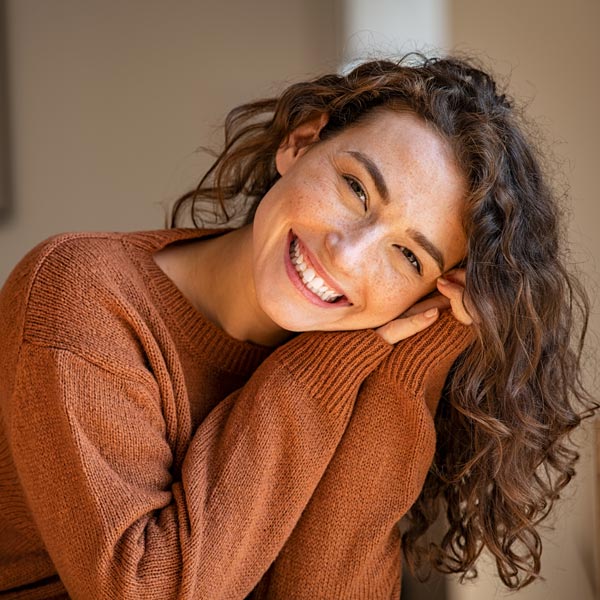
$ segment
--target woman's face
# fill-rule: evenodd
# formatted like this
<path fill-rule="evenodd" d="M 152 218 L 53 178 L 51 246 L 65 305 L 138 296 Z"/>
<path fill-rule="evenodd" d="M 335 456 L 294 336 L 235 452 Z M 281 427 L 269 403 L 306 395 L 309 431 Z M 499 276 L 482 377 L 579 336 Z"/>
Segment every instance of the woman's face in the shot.
<path fill-rule="evenodd" d="M 461 222 L 465 190 L 465 180 L 455 164 L 448 143 L 413 114 L 378 109 L 360 123 L 324 141 L 311 144 L 317 137 L 321 124 L 316 122 L 300 127 L 279 150 L 276 161 L 281 177 L 259 204 L 253 225 L 253 272 L 256 297 L 260 307 L 279 327 L 291 331 L 366 329 L 379 326 L 397 317 L 422 297 L 434 289 L 437 278 L 465 257 L 466 241 Z"/>

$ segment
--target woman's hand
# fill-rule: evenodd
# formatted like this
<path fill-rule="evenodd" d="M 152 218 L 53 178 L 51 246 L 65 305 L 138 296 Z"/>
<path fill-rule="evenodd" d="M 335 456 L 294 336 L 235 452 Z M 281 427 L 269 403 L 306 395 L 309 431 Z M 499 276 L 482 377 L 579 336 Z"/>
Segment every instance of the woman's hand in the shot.
<path fill-rule="evenodd" d="M 450 308 L 455 318 L 460 322 L 470 326 L 473 322 L 473 311 L 468 298 L 465 294 L 465 269 L 455 269 L 446 273 L 436 281 L 438 293 L 416 303 L 401 316 L 380 327 L 375 330 L 382 338 L 390 344 L 394 344 L 423 330 L 435 322 L 441 310 Z"/>

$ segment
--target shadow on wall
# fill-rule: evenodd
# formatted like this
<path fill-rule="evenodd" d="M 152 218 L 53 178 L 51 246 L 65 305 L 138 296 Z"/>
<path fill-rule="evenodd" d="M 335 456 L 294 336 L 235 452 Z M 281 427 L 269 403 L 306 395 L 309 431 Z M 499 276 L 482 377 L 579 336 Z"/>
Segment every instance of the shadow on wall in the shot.
<path fill-rule="evenodd" d="M 421 583 L 409 573 L 408 567 L 404 564 L 402 575 L 402 583 L 401 600 L 447 600 L 448 596 L 447 592 L 446 579 L 443 575 L 434 572 L 431 577 L 427 582 Z"/>

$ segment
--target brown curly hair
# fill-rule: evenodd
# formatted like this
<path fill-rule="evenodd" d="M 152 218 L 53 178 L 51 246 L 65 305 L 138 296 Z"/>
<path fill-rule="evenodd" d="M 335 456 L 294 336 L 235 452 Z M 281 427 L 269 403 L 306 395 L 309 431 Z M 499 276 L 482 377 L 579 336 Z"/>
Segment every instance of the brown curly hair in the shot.
<path fill-rule="evenodd" d="M 466 290 L 477 316 L 475 342 L 457 359 L 446 382 L 436 419 L 438 442 L 435 458 L 419 498 L 408 513 L 402 539 L 405 557 L 411 570 L 426 578 L 432 567 L 443 572 L 475 576 L 474 565 L 484 547 L 494 556 L 501 580 L 510 588 L 519 588 L 534 580 L 540 572 L 541 540 L 536 527 L 548 514 L 563 487 L 572 479 L 578 456 L 567 435 L 598 407 L 586 394 L 580 378 L 580 362 L 589 309 L 586 293 L 567 267 L 560 207 L 548 184 L 535 149 L 511 100 L 497 89 L 495 81 L 472 62 L 454 58 L 432 58 L 411 54 L 398 61 L 380 60 L 363 63 L 345 75 L 330 74 L 288 87 L 279 97 L 245 104 L 231 111 L 225 122 L 225 147 L 196 189 L 177 200 L 170 225 L 175 226 L 187 203 L 197 226 L 197 200 L 218 201 L 227 219 L 239 204 L 250 222 L 256 205 L 278 178 L 274 159 L 279 146 L 293 129 L 321 113 L 329 116 L 320 138 L 325 139 L 358 122 L 377 106 L 412 111 L 449 141 L 468 184 L 464 225 L 467 236 Z M 428 543 L 424 535 L 445 507 L 447 530 L 439 543 Z"/>

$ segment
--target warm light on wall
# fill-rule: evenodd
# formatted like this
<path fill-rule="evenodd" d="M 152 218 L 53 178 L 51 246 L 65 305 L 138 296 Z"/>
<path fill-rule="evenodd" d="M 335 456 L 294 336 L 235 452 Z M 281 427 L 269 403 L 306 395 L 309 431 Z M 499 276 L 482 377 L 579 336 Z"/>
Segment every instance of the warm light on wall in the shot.
<path fill-rule="evenodd" d="M 0 0 L 0 222 L 5 221 L 9 217 L 12 207 L 12 197 L 10 181 L 10 155 L 9 104 L 8 88 L 7 47 L 6 8 L 4 0 Z"/>

